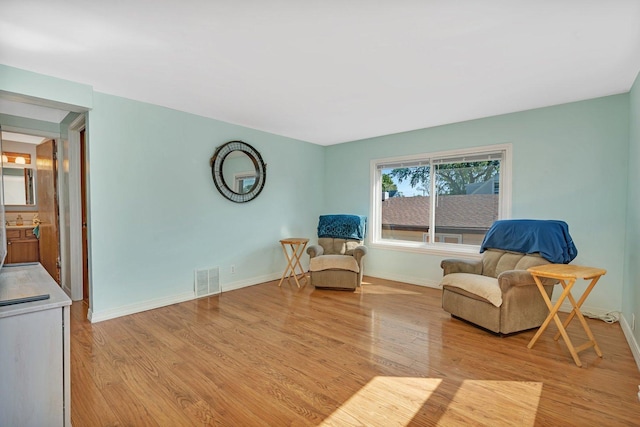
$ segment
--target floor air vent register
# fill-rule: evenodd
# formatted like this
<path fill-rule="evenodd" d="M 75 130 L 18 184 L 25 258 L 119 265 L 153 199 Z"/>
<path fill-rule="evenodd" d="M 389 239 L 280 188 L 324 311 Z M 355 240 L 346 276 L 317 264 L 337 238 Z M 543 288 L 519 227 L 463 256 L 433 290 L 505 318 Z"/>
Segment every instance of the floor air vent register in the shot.
<path fill-rule="evenodd" d="M 209 269 L 197 270 L 195 272 L 195 294 L 197 298 L 205 296 L 218 294 L 221 292 L 219 280 L 219 267 Z"/>

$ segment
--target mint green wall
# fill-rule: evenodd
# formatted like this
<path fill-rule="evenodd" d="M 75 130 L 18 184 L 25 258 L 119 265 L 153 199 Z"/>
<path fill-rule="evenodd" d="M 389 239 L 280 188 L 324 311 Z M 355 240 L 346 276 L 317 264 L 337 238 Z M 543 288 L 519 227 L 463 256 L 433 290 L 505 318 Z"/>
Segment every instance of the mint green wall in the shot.
<path fill-rule="evenodd" d="M 327 192 L 326 211 L 343 211 L 369 215 L 370 197 L 370 159 L 505 143 L 513 143 L 513 218 L 559 219 L 567 222 L 579 252 L 575 263 L 605 268 L 609 271 L 592 293 L 585 306 L 605 310 L 620 310 L 622 297 L 627 185 L 627 164 L 629 133 L 628 111 L 628 94 L 602 98 L 381 137 L 327 147 L 326 160 L 325 188 Z M 436 286 L 441 276 L 440 256 L 371 248 L 366 261 L 366 274 L 374 276 Z"/>
<path fill-rule="evenodd" d="M 640 179 L 640 73 L 630 91 L 630 136 L 629 159 L 629 169 L 628 182 L 630 183 L 628 192 L 627 231 L 625 265 L 625 278 L 623 290 L 623 315 L 630 324 L 633 313 L 636 318 L 636 327 L 634 333 L 636 343 L 640 343 L 640 292 L 638 288 L 640 284 L 640 269 L 638 257 L 640 253 L 640 189 L 638 185 Z"/>
<path fill-rule="evenodd" d="M 0 65 L 0 90 L 17 100 L 46 100 L 79 111 L 92 107 L 87 116 L 89 187 L 89 218 L 91 269 L 91 308 L 95 318 L 103 318 L 126 307 L 142 306 L 149 301 L 170 300 L 193 292 L 195 269 L 219 267 L 221 288 L 227 289 L 279 278 L 286 264 L 278 240 L 284 237 L 314 235 L 323 200 L 318 195 L 323 194 L 324 148 L 319 146 L 161 107 L 95 92 L 88 86 Z M 236 204 L 225 199 L 215 190 L 208 161 L 217 146 L 233 139 L 243 140 L 259 150 L 267 166 L 266 186 L 256 200 L 243 204 Z M 2 115 L 0 122 L 27 129 L 52 130 L 41 122 Z M 230 264 L 236 265 L 236 274 L 230 274 Z"/>
<path fill-rule="evenodd" d="M 156 106 L 95 92 L 93 109 L 89 113 L 90 214 L 93 303 L 92 308 L 94 313 L 138 302 L 181 294 L 193 290 L 194 269 L 220 267 L 220 281 L 223 288 L 245 281 L 257 283 L 260 278 L 268 280 L 284 271 L 285 262 L 278 240 L 285 237 L 314 235 L 322 200 L 315 195 L 323 193 L 321 176 L 324 170 L 323 147 Z M 212 180 L 209 160 L 216 147 L 230 140 L 243 140 L 258 149 L 267 165 L 266 185 L 261 194 L 251 202 L 239 204 L 224 199 L 217 191 Z M 232 263 L 238 269 L 234 275 L 229 272 Z"/>
<path fill-rule="evenodd" d="M 608 271 L 585 305 L 604 310 L 617 310 L 638 311 L 637 277 L 637 238 L 626 240 L 628 250 L 625 259 L 625 221 L 630 232 L 638 236 L 638 196 L 636 188 L 627 188 L 627 181 L 636 182 L 640 139 L 637 119 L 629 121 L 629 104 L 633 117 L 638 118 L 638 82 L 631 93 L 336 145 L 323 147 L 152 105 L 94 92 L 91 87 L 0 65 L 0 91 L 77 105 L 78 109 L 92 108 L 88 115 L 92 311 L 99 314 L 126 306 L 185 294 L 192 291 L 194 268 L 220 267 L 220 278 L 223 290 L 278 276 L 285 266 L 278 239 L 297 235 L 314 237 L 318 214 L 346 212 L 369 215 L 370 197 L 370 159 L 509 142 L 513 144 L 513 218 L 555 218 L 567 221 L 580 253 L 575 263 L 605 267 Z M 216 146 L 232 139 L 241 139 L 257 147 L 267 163 L 267 186 L 257 199 L 244 205 L 231 203 L 218 194 L 212 182 L 208 161 Z M 441 275 L 440 256 L 376 249 L 372 248 L 367 260 L 367 274 L 421 284 L 437 285 Z M 230 264 L 235 264 L 238 273 L 230 275 Z"/>
<path fill-rule="evenodd" d="M 55 102 L 60 107 L 64 109 L 65 106 L 70 107 L 70 110 L 79 112 L 91 108 L 93 92 L 91 86 L 79 83 L 48 76 L 0 64 L 0 90 L 9 94 L 14 94 L 22 98 L 42 99 Z"/>

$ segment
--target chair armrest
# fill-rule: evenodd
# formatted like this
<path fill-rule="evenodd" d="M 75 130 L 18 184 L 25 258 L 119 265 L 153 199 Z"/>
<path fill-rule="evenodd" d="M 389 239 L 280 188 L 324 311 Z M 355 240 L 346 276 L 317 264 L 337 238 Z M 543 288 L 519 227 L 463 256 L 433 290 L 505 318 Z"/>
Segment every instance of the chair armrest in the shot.
<path fill-rule="evenodd" d="M 308 247 L 306 251 L 310 258 L 313 258 L 317 256 L 323 255 L 324 251 L 323 247 L 319 245 L 312 245 Z"/>
<path fill-rule="evenodd" d="M 517 286 L 525 286 L 536 285 L 533 277 L 527 270 L 506 270 L 498 276 L 498 281 L 502 292 L 506 292 L 509 288 Z M 555 285 L 558 281 L 554 279 L 544 278 L 542 281 L 543 286 Z"/>
<path fill-rule="evenodd" d="M 454 273 L 463 273 L 478 274 L 482 274 L 482 262 L 478 260 L 478 261 L 465 260 L 461 259 L 443 259 L 440 266 L 443 270 L 443 276 Z"/>
<path fill-rule="evenodd" d="M 361 265 L 361 261 L 363 257 L 367 254 L 367 247 L 362 245 L 358 246 L 354 249 L 353 255 L 355 258 L 358 265 Z"/>

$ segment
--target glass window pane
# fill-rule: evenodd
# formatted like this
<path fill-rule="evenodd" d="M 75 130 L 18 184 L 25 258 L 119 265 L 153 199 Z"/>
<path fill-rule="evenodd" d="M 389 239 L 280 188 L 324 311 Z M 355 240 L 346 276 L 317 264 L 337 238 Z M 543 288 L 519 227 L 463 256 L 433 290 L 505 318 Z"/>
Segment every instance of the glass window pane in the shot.
<path fill-rule="evenodd" d="M 499 219 L 499 191 L 500 161 L 496 160 L 486 161 L 440 164 L 435 167 L 436 190 L 437 194 L 435 206 L 435 242 L 446 243 L 480 245 L 486 233 L 493 223 Z"/>
<path fill-rule="evenodd" d="M 381 170 L 382 191 L 381 220 L 381 239 L 387 239 L 420 242 L 428 241 L 429 219 L 429 204 L 430 170 L 429 166 L 412 166 L 414 167 L 389 168 Z"/>

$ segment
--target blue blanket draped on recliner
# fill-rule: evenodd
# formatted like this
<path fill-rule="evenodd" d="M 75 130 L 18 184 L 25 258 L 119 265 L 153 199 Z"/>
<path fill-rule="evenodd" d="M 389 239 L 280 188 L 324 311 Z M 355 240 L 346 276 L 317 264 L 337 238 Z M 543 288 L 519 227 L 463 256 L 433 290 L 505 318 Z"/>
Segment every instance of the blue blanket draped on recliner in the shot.
<path fill-rule="evenodd" d="M 577 250 L 569 233 L 568 226 L 565 222 L 556 220 L 538 220 L 518 219 L 516 220 L 500 220 L 495 222 L 486 234 L 480 249 L 481 253 L 488 249 L 498 249 L 529 254 L 538 252 L 544 258 L 553 263 L 562 264 L 569 264 L 577 255 Z"/>
<path fill-rule="evenodd" d="M 318 229 L 318 237 L 322 238 L 325 237 L 363 240 L 365 235 L 366 227 L 366 216 L 341 214 L 334 214 L 330 215 L 321 215 L 319 218 Z"/>

